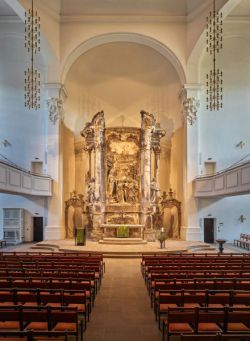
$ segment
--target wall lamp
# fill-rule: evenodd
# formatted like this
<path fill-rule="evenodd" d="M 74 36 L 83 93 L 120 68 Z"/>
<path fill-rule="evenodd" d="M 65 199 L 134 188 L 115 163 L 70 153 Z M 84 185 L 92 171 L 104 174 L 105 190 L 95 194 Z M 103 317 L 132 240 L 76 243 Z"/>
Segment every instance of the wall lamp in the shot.
<path fill-rule="evenodd" d="M 244 141 L 241 140 L 240 142 L 236 144 L 237 149 L 238 148 L 241 148 L 241 150 L 244 146 L 245 148 L 245 144 L 246 145 Z"/>
<path fill-rule="evenodd" d="M 239 218 L 240 222 L 243 223 L 246 219 L 246 218 L 242 213 Z"/>
<path fill-rule="evenodd" d="M 3 139 L 5 140 L 1 141 L 1 143 L 4 147 L 8 147 L 12 145 L 11 144 L 7 139 Z"/>

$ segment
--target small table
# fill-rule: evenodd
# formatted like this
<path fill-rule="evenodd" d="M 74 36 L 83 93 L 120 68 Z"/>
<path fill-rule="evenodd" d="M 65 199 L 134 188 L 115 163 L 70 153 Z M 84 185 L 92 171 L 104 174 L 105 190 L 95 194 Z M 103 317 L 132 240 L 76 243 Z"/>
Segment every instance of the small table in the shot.
<path fill-rule="evenodd" d="M 223 246 L 226 241 L 227 240 L 221 239 L 217 239 L 216 241 L 219 245 L 219 253 L 221 253 L 222 255 L 224 248 Z"/>

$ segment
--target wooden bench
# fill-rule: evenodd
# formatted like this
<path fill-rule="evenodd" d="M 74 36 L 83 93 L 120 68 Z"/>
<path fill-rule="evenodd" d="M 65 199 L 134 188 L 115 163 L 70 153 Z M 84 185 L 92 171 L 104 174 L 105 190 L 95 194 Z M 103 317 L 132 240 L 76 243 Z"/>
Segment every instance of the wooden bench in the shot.
<path fill-rule="evenodd" d="M 4 245 L 6 247 L 7 246 L 6 241 L 7 240 L 0 240 L 0 247 L 2 248 Z"/>
<path fill-rule="evenodd" d="M 62 307 L 55 307 L 57 308 L 40 306 L 36 307 L 32 306 L 9 306 L 1 307 L 0 305 L 0 332 L 13 331 L 13 332 L 24 331 L 42 331 L 45 333 L 50 331 L 61 332 L 74 336 L 77 341 L 78 339 L 78 334 L 81 334 L 81 341 L 83 337 L 83 327 L 82 320 L 78 322 L 77 312 L 76 308 Z"/>
<path fill-rule="evenodd" d="M 171 335 L 192 334 L 211 334 L 222 333 L 228 335 L 238 333 L 248 333 L 250 336 L 250 327 L 249 323 L 250 319 L 250 308 L 233 308 L 229 307 L 219 308 L 168 308 L 168 315 L 167 319 L 163 321 L 162 336 L 164 341 L 166 335 L 168 341 Z"/>
<path fill-rule="evenodd" d="M 248 334 L 240 333 L 242 334 L 227 334 L 215 333 L 217 334 L 199 335 L 200 334 L 186 335 L 182 334 L 180 340 L 181 341 L 240 341 L 250 341 L 250 335 Z"/>
<path fill-rule="evenodd" d="M 250 307 L 250 291 L 223 290 L 167 290 L 165 291 L 159 291 L 159 294 L 155 303 L 155 312 L 156 320 L 158 320 L 158 325 L 160 329 L 160 325 L 161 317 L 167 315 L 168 309 L 170 307 L 182 307 L 186 308 L 203 307 L 209 307 L 207 308 L 229 306 L 234 307 Z"/>

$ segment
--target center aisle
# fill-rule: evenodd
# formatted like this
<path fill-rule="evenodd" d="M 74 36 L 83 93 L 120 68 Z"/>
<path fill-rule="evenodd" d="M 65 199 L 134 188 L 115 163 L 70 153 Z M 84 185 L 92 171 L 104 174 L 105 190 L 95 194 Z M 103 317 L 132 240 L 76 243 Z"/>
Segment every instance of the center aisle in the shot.
<path fill-rule="evenodd" d="M 140 259 L 105 259 L 106 269 L 100 292 L 98 294 L 95 302 L 95 306 L 91 314 L 91 320 L 87 327 L 84 340 L 89 341 L 161 341 L 161 334 L 158 330 L 157 324 L 154 319 L 154 314 L 150 307 L 150 302 L 140 270 Z"/>

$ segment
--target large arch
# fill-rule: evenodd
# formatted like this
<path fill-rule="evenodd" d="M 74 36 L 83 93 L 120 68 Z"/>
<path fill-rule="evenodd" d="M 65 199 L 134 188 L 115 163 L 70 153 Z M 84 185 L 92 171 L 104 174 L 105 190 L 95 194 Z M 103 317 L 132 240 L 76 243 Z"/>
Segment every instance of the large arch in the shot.
<path fill-rule="evenodd" d="M 78 46 L 69 56 L 63 64 L 61 70 L 61 83 L 64 84 L 67 74 L 70 68 L 79 57 L 86 52 L 91 49 L 98 46 L 110 43 L 119 42 L 126 42 L 135 43 L 147 46 L 152 48 L 169 60 L 174 67 L 179 77 L 182 84 L 186 83 L 186 75 L 184 67 L 179 60 L 172 50 L 165 45 L 159 41 L 151 37 L 135 33 L 121 32 L 123 33 L 109 33 L 96 36 L 87 40 Z"/>
<path fill-rule="evenodd" d="M 187 83 L 198 83 L 200 82 L 199 75 L 200 61 L 204 52 L 206 48 L 206 29 L 204 29 L 190 55 L 187 62 Z M 241 1 L 242 0 L 228 0 L 226 4 L 221 8 L 223 19 L 225 19 L 229 14 Z"/>

